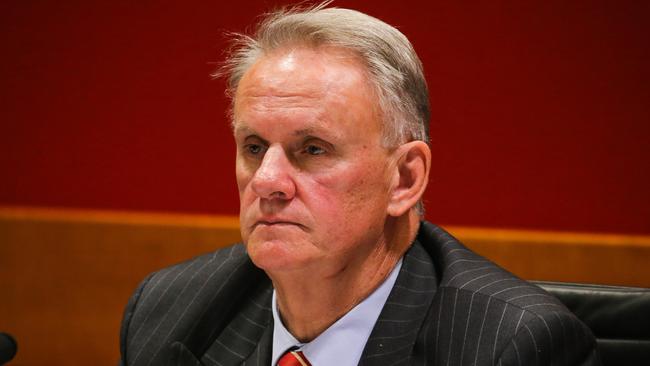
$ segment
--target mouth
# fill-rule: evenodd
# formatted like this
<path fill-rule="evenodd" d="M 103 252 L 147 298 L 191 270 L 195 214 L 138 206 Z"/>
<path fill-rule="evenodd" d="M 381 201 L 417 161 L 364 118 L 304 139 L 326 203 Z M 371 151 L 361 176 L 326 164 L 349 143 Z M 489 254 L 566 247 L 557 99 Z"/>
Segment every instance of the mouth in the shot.
<path fill-rule="evenodd" d="M 260 220 L 256 221 L 252 228 L 253 230 L 257 227 L 274 227 L 295 226 L 300 228 L 304 228 L 303 225 L 296 222 L 283 220 Z"/>

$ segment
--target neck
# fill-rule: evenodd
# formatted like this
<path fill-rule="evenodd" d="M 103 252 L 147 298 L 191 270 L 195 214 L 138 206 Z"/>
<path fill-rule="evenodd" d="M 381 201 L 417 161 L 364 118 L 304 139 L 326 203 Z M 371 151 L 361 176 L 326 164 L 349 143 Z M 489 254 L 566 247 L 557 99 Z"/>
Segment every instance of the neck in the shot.
<path fill-rule="evenodd" d="M 269 273 L 275 289 L 279 312 L 285 326 L 300 342 L 310 342 L 367 297 L 384 281 L 415 238 L 419 224 L 419 218 L 413 212 L 401 217 L 388 219 L 383 236 L 369 255 L 365 255 L 361 258 L 353 258 L 344 263 L 339 263 L 335 271 L 330 268 L 322 271 L 312 268 L 304 273 L 298 270 L 287 273 Z"/>

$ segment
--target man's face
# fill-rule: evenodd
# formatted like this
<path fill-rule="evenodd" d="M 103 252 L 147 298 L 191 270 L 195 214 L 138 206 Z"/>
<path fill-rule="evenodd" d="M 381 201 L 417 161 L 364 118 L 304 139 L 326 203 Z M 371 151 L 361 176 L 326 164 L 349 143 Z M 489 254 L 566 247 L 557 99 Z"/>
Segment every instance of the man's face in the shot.
<path fill-rule="evenodd" d="M 381 146 L 382 131 L 381 118 L 373 91 L 367 80 L 362 63 L 346 51 L 331 47 L 314 49 L 299 47 L 281 50 L 264 56 L 249 69 L 241 80 L 235 96 L 234 113 L 234 133 L 237 146 L 236 173 L 240 199 L 240 216 L 242 236 L 250 256 L 257 266 L 270 272 L 312 268 L 335 273 L 368 257 L 382 239 L 390 186 L 393 175 L 389 173 L 393 164 L 390 151 Z"/>

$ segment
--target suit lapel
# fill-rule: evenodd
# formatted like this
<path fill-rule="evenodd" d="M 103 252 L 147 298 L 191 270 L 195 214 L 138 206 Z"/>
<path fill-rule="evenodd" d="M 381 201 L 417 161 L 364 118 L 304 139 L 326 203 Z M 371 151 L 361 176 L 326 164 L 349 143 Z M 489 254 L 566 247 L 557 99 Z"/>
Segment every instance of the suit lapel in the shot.
<path fill-rule="evenodd" d="M 273 323 L 272 319 L 271 306 L 272 287 L 267 277 L 266 282 L 259 290 L 254 292 L 247 300 L 242 302 L 240 311 L 235 314 L 232 320 L 214 341 L 201 358 L 201 364 L 207 366 L 230 365 L 269 365 L 271 354 L 271 340 Z"/>
<path fill-rule="evenodd" d="M 268 366 L 271 361 L 272 349 L 273 324 L 273 320 L 271 316 L 270 323 L 265 330 L 256 348 L 244 362 L 242 365 L 245 366 Z"/>
<path fill-rule="evenodd" d="M 203 366 L 193 353 L 182 343 L 177 341 L 170 345 L 171 353 L 171 357 L 167 365 L 170 366 Z"/>
<path fill-rule="evenodd" d="M 420 329 L 430 307 L 437 288 L 437 280 L 433 262 L 420 243 L 416 240 L 406 254 L 399 275 L 375 326 L 367 342 L 359 364 L 363 366 L 404 364 L 409 361 Z"/>

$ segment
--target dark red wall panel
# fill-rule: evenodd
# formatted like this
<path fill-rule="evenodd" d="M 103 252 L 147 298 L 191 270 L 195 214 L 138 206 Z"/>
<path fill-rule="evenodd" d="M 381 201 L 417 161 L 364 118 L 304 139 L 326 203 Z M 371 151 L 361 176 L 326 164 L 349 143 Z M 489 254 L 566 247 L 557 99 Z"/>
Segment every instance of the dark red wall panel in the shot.
<path fill-rule="evenodd" d="M 357 8 L 397 25 L 413 42 L 423 60 L 431 91 L 434 170 L 426 198 L 429 219 L 448 224 L 650 234 L 650 41 L 650 2 L 568 2 L 556 0 L 547 2 L 339 1 L 335 5 Z M 210 80 L 209 74 L 221 58 L 225 45 L 223 31 L 243 31 L 261 13 L 277 4 L 271 1 L 222 2 L 128 1 L 2 1 L 0 11 L 0 204 L 237 214 L 239 208 L 234 181 L 234 149 L 225 115 L 228 103 L 223 94 L 223 82 Z"/>

